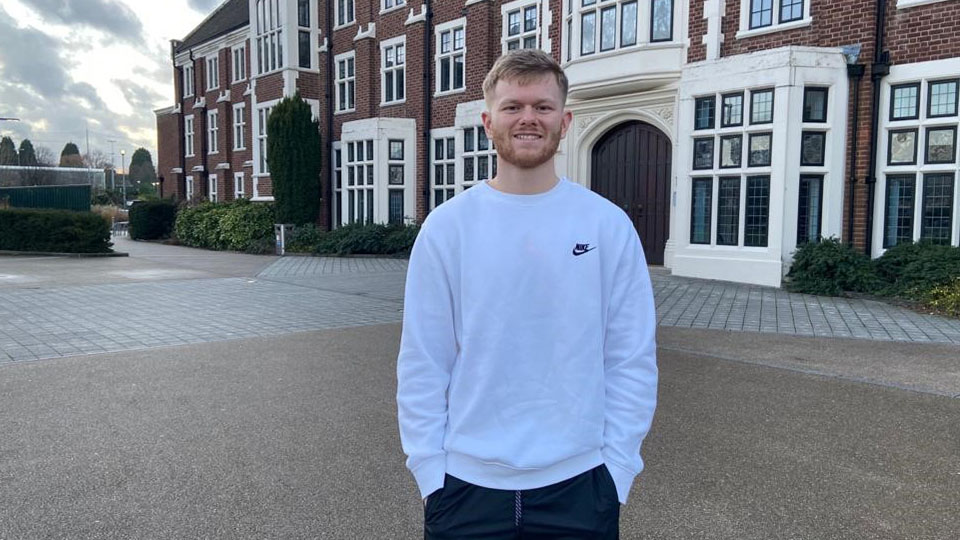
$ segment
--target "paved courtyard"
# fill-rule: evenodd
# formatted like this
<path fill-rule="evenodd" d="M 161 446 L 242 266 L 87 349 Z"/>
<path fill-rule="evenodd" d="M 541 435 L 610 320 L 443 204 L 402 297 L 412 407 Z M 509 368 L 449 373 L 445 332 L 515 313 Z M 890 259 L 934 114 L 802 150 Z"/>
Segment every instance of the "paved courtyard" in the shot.
<path fill-rule="evenodd" d="M 0 363 L 205 342 L 402 321 L 405 259 L 301 257 L 274 258 L 221 254 L 236 259 L 228 268 L 244 267 L 246 275 L 223 277 L 225 270 L 204 273 L 188 265 L 192 258 L 222 256 L 181 248 L 119 241 L 119 249 L 130 248 L 132 257 L 97 261 L 0 258 Z M 917 313 L 880 302 L 794 294 L 775 289 L 676 277 L 657 267 L 651 270 L 660 326 L 899 341 L 960 343 L 960 321 Z M 111 270 L 93 271 L 87 282 L 74 283 L 56 279 L 57 264 L 76 266 L 104 265 Z M 141 276 L 145 279 L 106 283 L 97 275 Z M 41 266 L 54 277 L 47 283 L 32 269 Z M 161 268 L 139 266 L 146 262 L 160 263 Z"/>

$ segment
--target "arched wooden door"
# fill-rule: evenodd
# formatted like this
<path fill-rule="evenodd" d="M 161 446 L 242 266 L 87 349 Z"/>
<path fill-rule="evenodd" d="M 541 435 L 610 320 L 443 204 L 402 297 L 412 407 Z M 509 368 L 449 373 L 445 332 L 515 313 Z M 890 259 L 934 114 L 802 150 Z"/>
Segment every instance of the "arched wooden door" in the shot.
<path fill-rule="evenodd" d="M 670 185 L 672 146 L 668 137 L 654 126 L 638 121 L 630 121 L 615 126 L 597 142 L 592 152 L 591 189 L 624 209 L 634 223 L 643 244 L 646 258 L 649 264 L 663 265 L 664 251 L 669 232 Z"/>

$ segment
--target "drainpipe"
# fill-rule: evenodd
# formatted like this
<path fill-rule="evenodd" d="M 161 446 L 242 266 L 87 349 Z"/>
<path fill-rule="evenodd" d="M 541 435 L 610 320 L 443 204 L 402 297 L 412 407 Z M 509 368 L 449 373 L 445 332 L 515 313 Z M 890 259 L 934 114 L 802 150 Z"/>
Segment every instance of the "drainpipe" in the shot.
<path fill-rule="evenodd" d="M 424 35 L 423 60 L 424 64 L 423 83 L 423 103 L 424 117 L 423 134 L 422 132 L 425 170 L 421 176 L 425 179 L 423 190 L 425 205 L 425 216 L 430 212 L 430 189 L 431 152 L 432 142 L 431 138 L 432 120 L 432 86 L 431 69 L 433 34 L 433 16 L 431 0 L 425 0 L 426 18 L 424 22 Z"/>
<path fill-rule="evenodd" d="M 327 134 L 326 143 L 328 150 L 328 165 L 327 169 L 328 185 L 327 193 L 328 209 L 327 230 L 334 230 L 334 205 L 336 205 L 335 188 L 335 181 L 332 173 L 335 167 L 335 154 L 333 146 L 334 140 L 334 116 L 333 112 L 334 100 L 333 78 L 334 74 L 333 57 L 333 37 L 332 32 L 334 11 L 333 6 L 334 2 L 328 1 L 326 5 L 326 19 L 325 30 L 327 42 L 326 58 L 327 62 L 326 85 L 325 84 Z"/>
<path fill-rule="evenodd" d="M 883 41 L 885 26 L 886 0 L 876 0 L 876 20 L 875 61 L 871 67 L 872 95 L 870 158 L 868 173 L 866 180 L 868 188 L 868 201 L 865 246 L 865 253 L 869 258 L 872 254 L 872 241 L 874 214 L 874 207 L 876 176 L 877 142 L 879 127 L 879 103 L 882 80 L 889 72 L 890 63 L 889 52 L 883 50 Z"/>
<path fill-rule="evenodd" d="M 848 179 L 849 186 L 847 235 L 846 242 L 848 245 L 852 245 L 854 237 L 853 231 L 854 225 L 856 173 L 856 167 L 858 147 L 859 114 L 860 96 L 860 86 L 866 67 L 862 64 L 847 64 L 847 71 L 848 77 L 853 85 L 854 89 L 853 110 L 852 135 Z"/>

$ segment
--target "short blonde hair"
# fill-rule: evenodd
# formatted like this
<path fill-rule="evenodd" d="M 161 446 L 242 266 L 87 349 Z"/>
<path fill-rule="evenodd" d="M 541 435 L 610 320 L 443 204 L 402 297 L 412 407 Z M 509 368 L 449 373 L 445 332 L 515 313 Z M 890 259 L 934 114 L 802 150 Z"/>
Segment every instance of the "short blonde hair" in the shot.
<path fill-rule="evenodd" d="M 545 76 L 554 75 L 561 92 L 562 104 L 566 103 L 569 83 L 564 71 L 551 55 L 537 49 L 521 49 L 511 51 L 499 57 L 487 75 L 483 83 L 483 91 L 484 99 L 489 103 L 498 82 L 502 80 L 514 81 L 522 85 L 526 84 Z"/>

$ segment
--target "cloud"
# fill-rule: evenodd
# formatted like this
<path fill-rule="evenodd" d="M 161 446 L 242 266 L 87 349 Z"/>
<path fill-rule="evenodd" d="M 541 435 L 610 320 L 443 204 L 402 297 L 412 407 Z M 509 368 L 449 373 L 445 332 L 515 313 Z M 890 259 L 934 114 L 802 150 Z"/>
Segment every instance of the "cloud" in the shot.
<path fill-rule="evenodd" d="M 64 57 L 63 45 L 35 28 L 18 28 L 11 17 L 0 6 L 0 116 L 20 117 L 21 122 L 4 122 L 0 127 L 3 133 L 12 135 L 18 144 L 23 138 L 30 138 L 36 145 L 48 147 L 58 154 L 67 141 L 73 141 L 85 149 L 88 128 L 91 150 L 110 148 L 109 139 L 118 140 L 117 148 L 144 146 L 152 151 L 155 147 L 155 118 L 152 111 L 163 98 L 156 91 L 132 81 L 113 80 L 133 109 L 131 114 L 120 114 L 113 111 L 90 83 L 75 81 L 68 71 L 69 63 Z"/>
<path fill-rule="evenodd" d="M 187 0 L 188 5 L 195 10 L 205 15 L 207 15 L 212 12 L 214 8 L 221 4 L 222 0 Z"/>
<path fill-rule="evenodd" d="M 116 85 L 122 92 L 126 100 L 135 111 L 151 111 L 156 107 L 157 103 L 164 99 L 162 95 L 151 89 L 129 80 L 113 79 L 112 83 Z"/>
<path fill-rule="evenodd" d="M 65 92 L 69 78 L 60 54 L 60 47 L 57 41 L 43 33 L 31 28 L 18 28 L 13 19 L 0 7 L 0 71 L 3 81 L 22 84 L 45 96 L 56 98 L 61 97 Z"/>
<path fill-rule="evenodd" d="M 116 0 L 20 0 L 33 8 L 45 21 L 72 26 L 80 25 L 102 31 L 115 37 L 137 45 L 143 42 L 143 26 L 136 14 L 130 8 Z"/>

